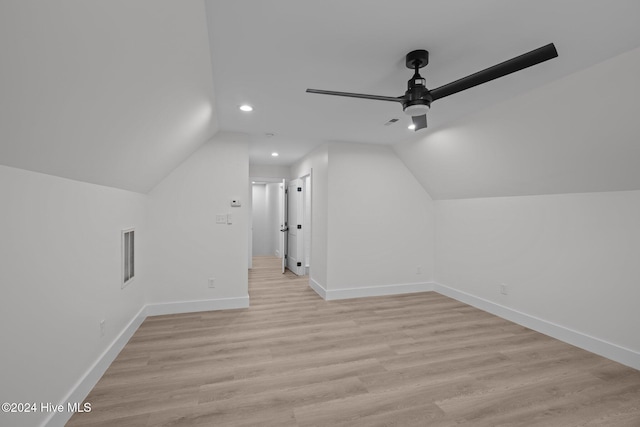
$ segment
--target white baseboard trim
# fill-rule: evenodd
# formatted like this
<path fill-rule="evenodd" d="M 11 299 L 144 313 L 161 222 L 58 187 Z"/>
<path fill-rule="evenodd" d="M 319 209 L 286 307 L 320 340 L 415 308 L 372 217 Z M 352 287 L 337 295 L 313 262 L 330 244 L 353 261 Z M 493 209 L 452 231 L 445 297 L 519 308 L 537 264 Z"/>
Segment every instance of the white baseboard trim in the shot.
<path fill-rule="evenodd" d="M 146 305 L 146 315 L 151 316 L 197 312 L 247 308 L 249 307 L 249 295 L 244 297 L 226 298 L 206 300 L 186 301 L 163 303 L 154 303 Z"/>
<path fill-rule="evenodd" d="M 68 403 L 83 402 L 91 390 L 92 390 L 114 360 L 143 322 L 149 316 L 196 312 L 245 308 L 249 308 L 249 296 L 244 297 L 218 299 L 199 301 L 186 301 L 167 303 L 148 304 L 142 307 L 125 328 L 77 382 L 70 391 L 60 403 L 66 408 Z M 42 427 L 63 427 L 74 413 L 64 412 L 53 412 L 41 423 Z"/>
<path fill-rule="evenodd" d="M 108 368 L 136 331 L 146 318 L 146 307 L 142 307 L 129 323 L 109 346 L 98 358 L 94 363 L 76 383 L 60 403 L 67 409 L 67 403 L 82 403 L 89 393 L 97 383 Z M 73 414 L 73 412 L 61 411 L 63 412 L 53 412 L 43 422 L 42 426 L 53 427 L 63 427 Z"/>
<path fill-rule="evenodd" d="M 326 296 L 327 292 L 325 288 L 312 278 L 310 276 L 309 282 L 309 286 L 320 296 L 325 300 L 327 299 Z"/>
<path fill-rule="evenodd" d="M 326 295 L 325 300 L 335 300 L 357 298 L 406 294 L 433 291 L 433 283 L 429 282 L 423 282 L 419 283 L 410 283 L 378 286 L 357 288 L 334 289 L 325 290 Z"/>
<path fill-rule="evenodd" d="M 411 283 L 390 285 L 356 288 L 350 288 L 331 290 L 326 289 L 319 283 L 312 278 L 309 278 L 309 285 L 314 291 L 326 301 L 367 297 L 395 295 L 433 291 L 434 284 L 430 282 Z"/>
<path fill-rule="evenodd" d="M 640 353 L 571 329 L 527 314 L 476 296 L 438 283 L 434 283 L 434 291 L 459 301 L 531 329 L 583 349 L 636 369 L 640 371 Z"/>

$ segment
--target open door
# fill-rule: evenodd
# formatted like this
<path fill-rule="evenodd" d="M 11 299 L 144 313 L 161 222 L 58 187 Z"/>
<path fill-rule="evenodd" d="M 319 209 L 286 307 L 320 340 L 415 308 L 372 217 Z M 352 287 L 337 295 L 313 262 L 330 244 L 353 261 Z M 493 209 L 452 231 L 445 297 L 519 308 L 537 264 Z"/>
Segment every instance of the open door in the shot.
<path fill-rule="evenodd" d="M 287 247 L 286 249 L 287 241 L 288 230 L 287 221 L 287 199 L 286 182 L 283 178 L 279 191 L 279 195 L 280 207 L 279 211 L 280 215 L 280 244 L 279 246 L 281 250 L 282 273 L 284 274 L 286 266 L 287 255 Z"/>
<path fill-rule="evenodd" d="M 287 240 L 287 268 L 297 275 L 305 275 L 304 245 L 303 236 L 303 215 L 304 193 L 304 185 L 302 179 L 296 179 L 289 182 L 286 193 L 287 203 L 287 214 L 286 223 L 288 227 Z"/>

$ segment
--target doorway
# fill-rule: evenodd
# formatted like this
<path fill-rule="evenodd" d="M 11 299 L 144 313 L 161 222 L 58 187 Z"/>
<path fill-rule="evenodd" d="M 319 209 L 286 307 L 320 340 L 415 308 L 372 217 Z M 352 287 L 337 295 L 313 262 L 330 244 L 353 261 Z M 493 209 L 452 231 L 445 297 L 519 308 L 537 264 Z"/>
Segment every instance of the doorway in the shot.
<path fill-rule="evenodd" d="M 280 178 L 267 178 L 251 177 L 251 209 L 249 257 L 258 256 L 275 256 L 281 258 L 284 256 L 285 252 L 281 239 L 280 225 L 282 221 L 282 206 L 284 202 L 284 179 Z"/>
<path fill-rule="evenodd" d="M 252 178 L 252 198 L 251 209 L 249 257 L 260 256 L 275 256 L 281 259 L 283 274 L 287 268 L 293 273 L 300 276 L 308 275 L 310 267 L 311 231 L 311 174 L 289 181 L 279 178 Z"/>

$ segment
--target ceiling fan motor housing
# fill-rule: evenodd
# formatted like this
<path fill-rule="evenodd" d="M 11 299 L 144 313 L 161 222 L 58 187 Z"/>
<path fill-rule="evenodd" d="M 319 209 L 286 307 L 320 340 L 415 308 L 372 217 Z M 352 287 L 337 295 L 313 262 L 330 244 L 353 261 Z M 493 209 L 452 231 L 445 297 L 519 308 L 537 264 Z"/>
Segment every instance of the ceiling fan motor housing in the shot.
<path fill-rule="evenodd" d="M 419 74 L 418 70 L 424 67 L 428 64 L 429 54 L 427 50 L 414 50 L 406 55 L 406 67 L 415 70 L 413 77 L 408 81 L 407 90 L 404 97 L 403 103 L 403 110 L 407 115 L 414 116 L 420 116 L 426 114 L 430 107 L 432 100 L 429 90 L 426 87 L 426 80 Z"/>
<path fill-rule="evenodd" d="M 429 109 L 433 99 L 431 94 L 424 84 L 424 81 L 417 72 L 408 83 L 408 89 L 405 94 L 403 102 L 403 110 L 407 115 L 416 116 L 426 114 Z"/>

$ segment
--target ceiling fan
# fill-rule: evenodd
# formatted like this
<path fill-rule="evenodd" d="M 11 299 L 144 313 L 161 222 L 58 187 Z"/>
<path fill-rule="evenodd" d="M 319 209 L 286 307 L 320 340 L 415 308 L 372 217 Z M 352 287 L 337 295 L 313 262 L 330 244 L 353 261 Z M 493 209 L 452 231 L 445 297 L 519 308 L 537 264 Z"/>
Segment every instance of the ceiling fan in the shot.
<path fill-rule="evenodd" d="M 555 46 L 551 43 L 478 72 L 431 90 L 427 89 L 425 79 L 419 75 L 419 70 L 428 64 L 429 53 L 425 50 L 414 50 L 406 55 L 406 67 L 415 70 L 413 77 L 408 81 L 408 88 L 404 95 L 397 97 L 381 96 L 355 93 L 310 89 L 305 92 L 312 93 L 397 102 L 401 103 L 406 114 L 411 116 L 416 131 L 427 127 L 426 114 L 432 102 L 445 97 L 538 64 L 558 56 Z"/>

